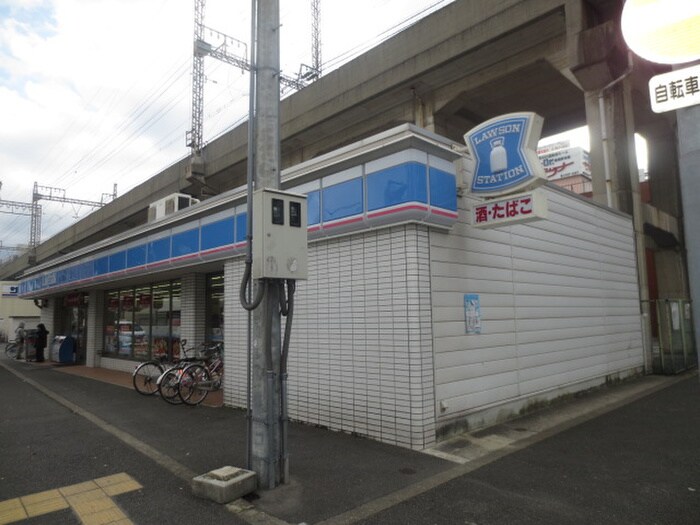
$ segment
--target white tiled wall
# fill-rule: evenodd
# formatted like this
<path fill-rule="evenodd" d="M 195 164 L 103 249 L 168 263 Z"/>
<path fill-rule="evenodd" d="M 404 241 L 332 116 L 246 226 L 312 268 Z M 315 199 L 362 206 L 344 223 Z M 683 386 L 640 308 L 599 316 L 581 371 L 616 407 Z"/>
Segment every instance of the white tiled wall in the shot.
<path fill-rule="evenodd" d="M 104 293 L 101 289 L 89 292 L 89 297 L 87 317 L 86 364 L 87 367 L 100 367 L 100 352 L 103 347 L 103 343 Z"/>
<path fill-rule="evenodd" d="M 100 367 L 130 373 L 132 373 L 136 367 L 141 363 L 137 361 L 101 356 L 100 359 Z"/>
<path fill-rule="evenodd" d="M 247 355 L 247 334 L 246 330 L 248 315 L 239 302 L 239 289 L 244 269 L 243 258 L 228 259 L 224 266 L 224 317 L 224 365 L 225 369 L 224 380 L 224 404 L 241 407 L 246 407 L 247 377 L 246 371 Z"/>
<path fill-rule="evenodd" d="M 289 362 L 289 412 L 293 419 L 371 437 L 385 442 L 422 449 L 435 441 L 435 429 L 429 255 L 429 238 L 426 226 L 404 225 L 314 243 L 309 246 L 309 281 L 298 281 Z M 225 268 L 226 294 L 226 368 L 225 403 L 244 407 L 246 387 L 245 360 L 246 337 L 245 326 L 247 315 L 238 303 L 238 290 L 243 268 L 242 258 L 228 262 Z"/>
<path fill-rule="evenodd" d="M 187 340 L 187 349 L 204 342 L 206 331 L 206 278 L 205 274 L 190 273 L 182 276 L 181 283 L 181 315 L 180 337 Z"/>

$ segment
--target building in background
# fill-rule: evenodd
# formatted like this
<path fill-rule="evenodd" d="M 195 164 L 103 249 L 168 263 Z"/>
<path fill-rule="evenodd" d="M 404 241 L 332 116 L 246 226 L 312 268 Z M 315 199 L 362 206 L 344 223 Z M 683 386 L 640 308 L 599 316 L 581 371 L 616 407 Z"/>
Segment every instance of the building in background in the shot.
<path fill-rule="evenodd" d="M 11 281 L 0 281 L 0 285 L 2 288 L 2 294 L 0 297 L 0 342 L 4 342 L 13 339 L 15 331 L 20 322 L 24 322 L 27 328 L 34 328 L 40 321 L 41 310 L 33 300 L 23 299 L 18 296 L 19 282 Z"/>
<path fill-rule="evenodd" d="M 568 141 L 564 141 L 538 148 L 537 152 L 540 160 L 544 167 L 548 180 L 559 186 L 575 193 L 589 197 L 592 197 L 592 178 L 589 152 L 580 147 L 572 147 Z"/>

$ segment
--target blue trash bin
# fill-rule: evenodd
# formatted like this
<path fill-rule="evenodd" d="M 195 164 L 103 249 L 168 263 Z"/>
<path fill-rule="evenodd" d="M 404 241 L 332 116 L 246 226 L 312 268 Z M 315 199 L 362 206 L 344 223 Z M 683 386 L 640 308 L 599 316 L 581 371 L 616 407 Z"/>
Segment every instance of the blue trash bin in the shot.
<path fill-rule="evenodd" d="M 62 342 L 59 348 L 59 363 L 75 363 L 75 350 L 76 348 L 75 339 L 70 336 L 66 336 Z"/>

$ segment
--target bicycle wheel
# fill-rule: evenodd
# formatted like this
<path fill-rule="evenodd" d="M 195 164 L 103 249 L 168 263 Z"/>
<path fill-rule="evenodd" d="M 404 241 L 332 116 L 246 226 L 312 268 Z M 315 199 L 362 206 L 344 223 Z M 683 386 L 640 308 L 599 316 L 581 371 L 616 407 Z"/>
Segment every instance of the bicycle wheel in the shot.
<path fill-rule="evenodd" d="M 133 385 L 137 392 L 143 395 L 152 395 L 156 393 L 158 389 L 157 380 L 164 371 L 163 367 L 160 363 L 149 361 L 141 364 L 134 370 L 132 379 Z"/>
<path fill-rule="evenodd" d="M 176 405 L 182 403 L 178 390 L 178 383 L 183 369 L 179 367 L 174 367 L 163 373 L 158 379 L 158 389 L 162 399 L 169 403 Z"/>
<path fill-rule="evenodd" d="M 15 343 L 8 343 L 5 348 L 5 353 L 8 358 L 14 359 L 17 357 L 18 349 L 18 345 Z"/>
<path fill-rule="evenodd" d="M 179 381 L 178 390 L 181 400 L 188 405 L 195 406 L 199 404 L 207 397 L 211 383 L 210 379 L 210 375 L 206 367 L 199 364 L 194 364 L 186 367 L 183 371 Z"/>

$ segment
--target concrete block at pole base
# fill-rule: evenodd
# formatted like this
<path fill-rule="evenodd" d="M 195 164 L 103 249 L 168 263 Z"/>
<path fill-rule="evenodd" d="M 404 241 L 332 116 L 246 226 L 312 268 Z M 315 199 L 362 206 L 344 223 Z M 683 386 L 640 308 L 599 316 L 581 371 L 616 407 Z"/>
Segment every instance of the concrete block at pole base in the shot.
<path fill-rule="evenodd" d="M 199 497 L 209 499 L 222 504 L 238 499 L 254 491 L 257 486 L 257 477 L 255 472 L 231 466 L 225 466 L 194 478 L 191 484 L 194 494 Z"/>

